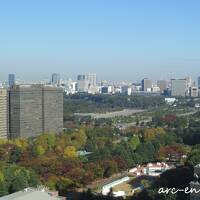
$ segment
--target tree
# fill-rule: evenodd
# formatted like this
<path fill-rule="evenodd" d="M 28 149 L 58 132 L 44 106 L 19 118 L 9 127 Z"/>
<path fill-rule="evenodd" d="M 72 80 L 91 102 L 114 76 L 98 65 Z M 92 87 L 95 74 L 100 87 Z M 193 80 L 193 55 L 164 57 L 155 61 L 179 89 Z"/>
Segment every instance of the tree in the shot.
<path fill-rule="evenodd" d="M 74 138 L 75 136 L 73 143 L 73 145 L 77 148 L 75 149 L 79 149 L 85 146 L 87 139 L 87 135 L 86 137 L 85 131 L 82 127 L 80 130 L 79 128 L 79 131 L 74 134 Z"/>
<path fill-rule="evenodd" d="M 18 147 L 16 148 L 11 151 L 10 160 L 11 162 L 15 163 L 19 162 L 22 154 L 22 150 Z"/>
<path fill-rule="evenodd" d="M 4 181 L 1 181 L 0 182 L 2 182 L 2 187 L 8 187 L 8 192 L 10 193 L 18 191 L 23 189 L 27 187 L 36 187 L 40 182 L 37 177 L 35 173 L 31 170 L 28 170 L 23 167 L 20 167 L 16 165 L 11 165 L 7 166 L 4 166 L 3 171 L 4 177 Z M 6 186 L 3 185 L 3 183 L 6 183 Z"/>
<path fill-rule="evenodd" d="M 56 189 L 60 191 L 62 194 L 66 194 L 66 193 L 73 185 L 73 181 L 67 178 L 62 177 L 58 180 L 60 181 L 57 181 L 56 185 Z"/>
<path fill-rule="evenodd" d="M 53 176 L 48 177 L 48 181 L 47 179 L 46 184 L 48 187 L 49 188 L 52 190 L 55 190 L 57 185 L 57 183 L 59 180 L 60 179 L 56 176 L 51 175 Z"/>
<path fill-rule="evenodd" d="M 25 151 L 28 146 L 28 140 L 25 138 L 18 138 L 14 140 L 13 141 L 14 146 L 15 145 L 20 149 L 24 151 L 24 149 Z"/>
<path fill-rule="evenodd" d="M 47 143 L 48 145 L 48 149 L 50 149 L 50 150 L 55 147 L 56 142 L 56 138 L 55 134 L 49 134 L 47 135 L 46 136 Z"/>
<path fill-rule="evenodd" d="M 25 179 L 27 178 L 21 175 L 17 176 L 16 176 L 11 183 L 10 187 L 9 188 L 9 192 L 11 193 L 16 192 L 28 187 L 29 186 L 28 181 L 29 180 Z"/>
<path fill-rule="evenodd" d="M 67 146 L 64 150 L 64 152 L 63 157 L 66 158 L 77 158 L 77 154 L 76 150 L 74 146 Z"/>
<path fill-rule="evenodd" d="M 40 156 L 44 154 L 45 153 L 45 149 L 40 145 L 36 146 L 35 146 L 34 150 L 33 150 L 35 155 L 38 156 Z"/>
<path fill-rule="evenodd" d="M 188 164 L 194 166 L 200 163 L 200 149 L 193 149 L 189 155 L 188 154 L 187 162 Z"/>
<path fill-rule="evenodd" d="M 56 135 L 52 133 L 46 133 L 39 135 L 34 142 L 34 145 L 37 146 L 41 146 L 45 151 L 46 152 L 48 150 L 50 150 L 55 147 L 56 143 Z"/>
<path fill-rule="evenodd" d="M 117 164 L 114 162 L 110 160 L 108 161 L 103 162 L 104 170 L 105 168 L 103 176 L 104 177 L 108 178 L 109 177 L 113 174 L 117 172 Z"/>
<path fill-rule="evenodd" d="M 7 184 L 4 182 L 0 181 L 0 197 L 3 196 L 7 195 L 8 193 L 9 195 Z"/>
<path fill-rule="evenodd" d="M 139 137 L 137 136 L 133 136 L 129 141 L 129 143 L 130 147 L 134 150 L 139 146 L 140 142 Z"/>
<path fill-rule="evenodd" d="M 150 187 L 151 184 L 150 181 L 149 181 L 145 179 L 141 180 L 141 183 L 144 188 L 146 188 Z"/>
<path fill-rule="evenodd" d="M 151 142 L 143 142 L 145 143 L 141 143 L 136 150 L 137 153 L 141 156 L 142 162 L 147 162 L 155 160 L 155 154 L 156 152 L 154 146 Z"/>
<path fill-rule="evenodd" d="M 165 132 L 163 128 L 159 127 L 155 128 L 147 128 L 143 130 L 143 136 L 145 141 L 146 139 L 146 141 L 154 139 L 156 136 L 161 136 L 165 134 Z"/>

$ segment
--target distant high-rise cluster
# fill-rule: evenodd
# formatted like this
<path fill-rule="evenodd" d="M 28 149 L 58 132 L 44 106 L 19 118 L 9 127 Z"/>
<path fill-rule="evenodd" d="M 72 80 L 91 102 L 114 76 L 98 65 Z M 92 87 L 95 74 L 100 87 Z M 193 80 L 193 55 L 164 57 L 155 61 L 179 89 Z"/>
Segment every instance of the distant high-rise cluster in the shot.
<path fill-rule="evenodd" d="M 96 85 L 97 81 L 96 78 L 96 74 L 94 73 L 90 73 L 86 75 L 78 75 L 77 78 L 77 91 L 80 92 L 96 93 Z"/>
<path fill-rule="evenodd" d="M 195 83 L 192 83 L 192 81 L 191 77 L 187 77 L 183 79 L 171 79 L 171 96 L 180 96 L 184 97 L 187 96 L 194 97 L 198 97 L 199 93 L 198 90 L 199 92 L 197 85 L 196 87 Z"/>
<path fill-rule="evenodd" d="M 67 79 L 62 79 L 59 73 L 52 73 L 50 80 L 44 81 L 43 80 L 33 83 L 38 84 L 51 85 L 55 87 L 59 87 L 63 89 L 64 93 L 68 95 L 78 93 L 101 94 L 117 94 L 132 95 L 155 96 L 161 95 L 178 97 L 179 96 L 186 97 L 184 96 L 191 97 L 196 97 L 200 96 L 200 76 L 195 84 L 194 80 L 189 76 L 183 78 L 175 79 L 174 78 L 169 81 L 162 79 L 155 81 L 149 78 L 145 78 L 138 82 L 134 83 L 129 81 L 114 82 L 103 80 L 98 82 L 96 73 L 91 73 L 81 74 L 77 75 L 77 80 Z M 9 73 L 7 86 L 11 88 L 16 84 L 15 75 Z M 17 80 L 17 84 L 25 84 L 25 82 L 21 80 Z M 0 83 L 0 87 L 4 86 L 5 88 L 6 84 L 4 83 Z"/>
<path fill-rule="evenodd" d="M 184 97 L 186 96 L 195 97 L 199 96 L 200 82 L 200 76 L 197 85 L 193 82 L 191 77 L 189 77 L 178 79 L 171 79 L 171 81 L 164 80 L 162 79 L 155 82 L 148 78 L 144 78 L 141 83 L 121 82 L 113 82 L 105 81 L 97 82 L 96 73 L 89 73 L 87 74 L 81 74 L 77 76 L 77 81 L 73 81 L 71 80 L 66 82 L 62 81 L 65 84 L 61 84 L 66 94 L 81 93 L 87 93 L 96 94 L 100 93 L 105 94 L 113 94 L 120 93 L 126 95 L 143 95 L 154 96 L 159 95 L 174 96 L 180 96 Z"/>
<path fill-rule="evenodd" d="M 0 138 L 33 137 L 42 133 L 58 133 L 62 131 L 63 125 L 63 92 L 67 95 L 77 93 L 104 94 L 140 95 L 147 96 L 155 96 L 162 95 L 176 97 L 198 97 L 200 89 L 200 77 L 198 78 L 197 83 L 193 82 L 191 77 L 187 77 L 179 79 L 171 79 L 171 81 L 161 80 L 153 81 L 149 78 L 145 78 L 139 83 L 134 83 L 126 81 L 116 82 L 112 82 L 104 80 L 97 82 L 97 77 L 96 73 L 81 74 L 77 76 L 77 80 L 73 81 L 72 79 L 65 80 L 61 79 L 60 74 L 56 73 L 52 73 L 50 81 L 41 81 L 30 83 L 28 84 L 21 80 L 15 80 L 15 74 L 8 74 L 8 82 L 0 82 Z"/>

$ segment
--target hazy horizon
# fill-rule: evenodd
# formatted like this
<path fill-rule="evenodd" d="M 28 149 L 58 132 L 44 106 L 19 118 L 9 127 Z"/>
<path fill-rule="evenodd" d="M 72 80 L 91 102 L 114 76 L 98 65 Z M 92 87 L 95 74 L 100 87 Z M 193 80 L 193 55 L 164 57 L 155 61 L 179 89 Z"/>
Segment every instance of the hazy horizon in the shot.
<path fill-rule="evenodd" d="M 66 1 L 62 0 L 57 1 L 45 0 L 41 1 L 37 0 L 30 2 L 23 0 L 16 1 L 12 0 L 1 2 L 0 9 L 0 22 L 1 26 L 0 49 L 0 80 L 6 80 L 9 73 L 15 73 L 17 77 L 26 80 L 39 80 L 49 78 L 53 72 L 60 73 L 62 78 L 71 78 L 75 79 L 77 74 L 85 74 L 91 72 L 96 72 L 99 79 L 105 79 L 113 81 L 121 80 L 138 81 L 145 77 L 155 80 L 160 79 L 181 78 L 187 76 L 192 76 L 195 81 L 200 74 L 200 37 L 199 39 L 200 31 L 199 23 L 200 15 L 200 2 L 196 0 L 189 1 L 185 0 L 172 0 L 166 1 L 154 0 L 150 1 L 146 0 L 135 1 L 127 0 L 112 0 L 108 1 L 104 0 L 99 1 L 89 0 L 82 1 L 80 0 Z"/>

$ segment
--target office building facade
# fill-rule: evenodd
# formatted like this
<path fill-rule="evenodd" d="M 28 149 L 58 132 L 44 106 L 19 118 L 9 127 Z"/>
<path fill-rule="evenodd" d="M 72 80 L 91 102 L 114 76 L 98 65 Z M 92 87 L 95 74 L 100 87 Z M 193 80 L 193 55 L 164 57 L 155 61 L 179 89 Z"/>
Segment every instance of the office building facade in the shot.
<path fill-rule="evenodd" d="M 43 132 L 48 133 L 58 133 L 62 131 L 63 125 L 63 91 L 61 88 L 57 88 L 48 86 L 44 86 L 46 87 L 43 87 L 43 100 L 42 104 L 43 110 Z"/>
<path fill-rule="evenodd" d="M 200 90 L 200 75 L 198 78 L 198 87 Z"/>
<path fill-rule="evenodd" d="M 9 74 L 8 77 L 8 81 L 9 87 L 13 87 L 11 86 L 15 85 L 15 74 Z"/>
<path fill-rule="evenodd" d="M 185 97 L 187 93 L 188 88 L 187 87 L 187 80 L 185 79 L 171 79 L 171 96 L 180 96 Z"/>
<path fill-rule="evenodd" d="M 165 80 L 159 80 L 157 81 L 157 85 L 160 89 L 160 92 L 163 93 L 168 87 L 167 81 Z"/>
<path fill-rule="evenodd" d="M 78 92 L 88 92 L 89 84 L 89 82 L 86 75 L 78 75 L 77 78 L 77 88 Z"/>
<path fill-rule="evenodd" d="M 9 121 L 8 104 L 9 103 L 8 98 L 8 93 L 7 89 L 0 88 L 0 138 L 7 138 L 8 134 L 8 125 Z"/>
<path fill-rule="evenodd" d="M 51 79 L 51 83 L 52 85 L 57 86 L 60 84 L 60 74 L 56 73 L 53 73 Z"/>
<path fill-rule="evenodd" d="M 148 79 L 149 78 L 144 78 L 141 83 L 142 85 L 142 91 L 149 92 L 151 91 L 152 87 L 152 80 Z"/>
<path fill-rule="evenodd" d="M 189 88 L 189 91 L 190 97 L 198 97 L 198 87 L 194 86 L 193 86 Z"/>
<path fill-rule="evenodd" d="M 89 73 L 86 77 L 88 81 L 89 87 L 96 87 L 97 78 L 96 77 L 96 73 Z"/>
<path fill-rule="evenodd" d="M 10 111 L 9 136 L 10 138 L 25 137 L 34 137 L 43 133 L 58 133 L 62 131 L 63 125 L 63 90 L 60 88 L 51 86 L 35 85 L 16 85 L 10 89 Z"/>

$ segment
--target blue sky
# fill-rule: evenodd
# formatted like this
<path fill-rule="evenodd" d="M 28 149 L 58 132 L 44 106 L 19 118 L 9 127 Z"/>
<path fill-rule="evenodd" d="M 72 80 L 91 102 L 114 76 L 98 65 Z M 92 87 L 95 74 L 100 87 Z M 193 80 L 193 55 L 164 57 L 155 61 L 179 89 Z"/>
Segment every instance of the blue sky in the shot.
<path fill-rule="evenodd" d="M 0 79 L 6 79 L 8 73 L 16 73 L 18 77 L 27 80 L 36 80 L 49 77 L 51 73 L 56 72 L 60 73 L 63 78 L 70 77 L 75 78 L 78 73 L 96 72 L 100 79 L 123 80 L 139 80 L 144 77 L 155 79 L 175 77 L 181 77 L 186 75 L 190 75 L 196 78 L 200 73 L 200 28 L 199 24 L 200 18 L 200 0 L 36 0 L 32 1 L 22 0 L 2 0 L 0 3 Z"/>

